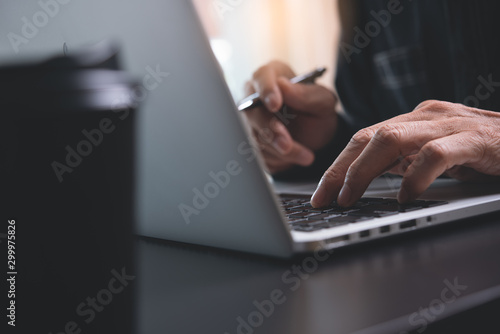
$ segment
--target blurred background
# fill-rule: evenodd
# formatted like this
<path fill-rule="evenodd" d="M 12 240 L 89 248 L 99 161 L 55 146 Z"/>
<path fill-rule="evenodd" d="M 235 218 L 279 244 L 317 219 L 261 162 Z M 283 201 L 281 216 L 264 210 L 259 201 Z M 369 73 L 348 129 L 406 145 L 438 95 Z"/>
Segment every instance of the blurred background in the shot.
<path fill-rule="evenodd" d="M 328 72 L 318 82 L 332 89 L 336 56 L 336 42 L 338 38 L 339 26 L 337 18 L 337 0 L 317 0 L 311 1 L 292 0 L 194 0 L 210 40 L 214 52 L 220 63 L 235 101 L 244 98 L 244 83 L 251 78 L 253 72 L 261 66 L 272 60 L 280 60 L 289 64 L 297 74 L 302 74 L 310 71 L 318 66 L 324 66 L 328 68 Z"/>

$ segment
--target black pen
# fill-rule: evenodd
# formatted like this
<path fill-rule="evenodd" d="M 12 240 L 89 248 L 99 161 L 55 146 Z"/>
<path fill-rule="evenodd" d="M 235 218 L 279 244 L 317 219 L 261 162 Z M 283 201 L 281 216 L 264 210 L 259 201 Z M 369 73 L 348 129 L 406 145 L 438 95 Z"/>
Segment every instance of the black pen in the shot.
<path fill-rule="evenodd" d="M 302 84 L 310 84 L 314 83 L 315 79 L 319 78 L 326 72 L 326 68 L 320 67 L 309 73 L 292 78 L 290 81 L 293 84 L 301 83 Z M 251 109 L 262 105 L 262 101 L 260 97 L 259 93 L 255 93 L 241 100 L 238 105 L 238 110 L 243 111 Z"/>

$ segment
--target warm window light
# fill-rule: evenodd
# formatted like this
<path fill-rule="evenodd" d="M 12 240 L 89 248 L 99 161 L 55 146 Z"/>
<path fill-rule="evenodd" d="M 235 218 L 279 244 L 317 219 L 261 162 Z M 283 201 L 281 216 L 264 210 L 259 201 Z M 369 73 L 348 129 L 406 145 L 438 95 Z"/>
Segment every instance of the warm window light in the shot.
<path fill-rule="evenodd" d="M 317 0 L 313 1 L 291 0 L 251 0 L 246 1 L 234 0 L 194 0 L 215 54 L 225 74 L 226 79 L 235 100 L 239 101 L 245 97 L 244 88 L 246 82 L 251 78 L 254 71 L 271 60 L 280 60 L 291 65 L 295 72 L 299 74 L 308 72 L 319 66 L 328 67 L 328 72 L 317 82 L 329 87 L 333 87 L 333 82 L 335 58 L 335 44 L 334 37 L 338 31 L 336 15 L 336 0 Z M 214 8 L 214 4 L 227 4 L 223 7 L 229 9 L 220 15 Z"/>
<path fill-rule="evenodd" d="M 230 43 L 226 40 L 222 38 L 212 38 L 210 41 L 211 46 L 214 53 L 218 61 L 221 65 L 224 68 L 226 64 L 227 65 L 233 54 L 233 49 Z"/>

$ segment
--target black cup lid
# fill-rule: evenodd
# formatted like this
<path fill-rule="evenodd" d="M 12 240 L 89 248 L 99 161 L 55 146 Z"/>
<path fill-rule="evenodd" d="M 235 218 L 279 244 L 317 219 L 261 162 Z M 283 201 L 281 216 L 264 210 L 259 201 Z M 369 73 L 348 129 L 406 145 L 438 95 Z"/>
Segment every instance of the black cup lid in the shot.
<path fill-rule="evenodd" d="M 137 87 L 137 82 L 126 73 L 119 70 L 118 47 L 105 43 L 101 44 L 70 56 L 56 57 L 40 63 L 8 66 L 0 68 L 0 110 L 2 114 L 8 113 L 12 115 L 36 114 L 41 116 L 56 113 L 76 111 L 96 111 L 132 107 L 138 103 L 134 91 Z"/>

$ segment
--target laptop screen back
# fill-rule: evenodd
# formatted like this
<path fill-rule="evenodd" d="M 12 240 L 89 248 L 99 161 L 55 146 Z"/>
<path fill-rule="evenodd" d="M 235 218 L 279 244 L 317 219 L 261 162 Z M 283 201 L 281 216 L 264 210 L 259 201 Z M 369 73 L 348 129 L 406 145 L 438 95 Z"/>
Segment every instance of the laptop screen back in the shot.
<path fill-rule="evenodd" d="M 121 57 L 124 69 L 136 76 L 143 84 L 134 97 L 141 102 L 138 151 L 138 226 L 140 234 L 173 240 L 276 255 L 287 255 L 291 250 L 291 240 L 276 208 L 276 204 L 240 120 L 233 101 L 191 2 L 183 0 L 148 0 L 144 1 L 94 0 L 79 1 L 57 0 L 22 2 L 7 0 L 0 3 L 0 57 L 2 64 L 76 52 L 79 48 L 106 40 L 117 41 L 122 49 Z"/>

